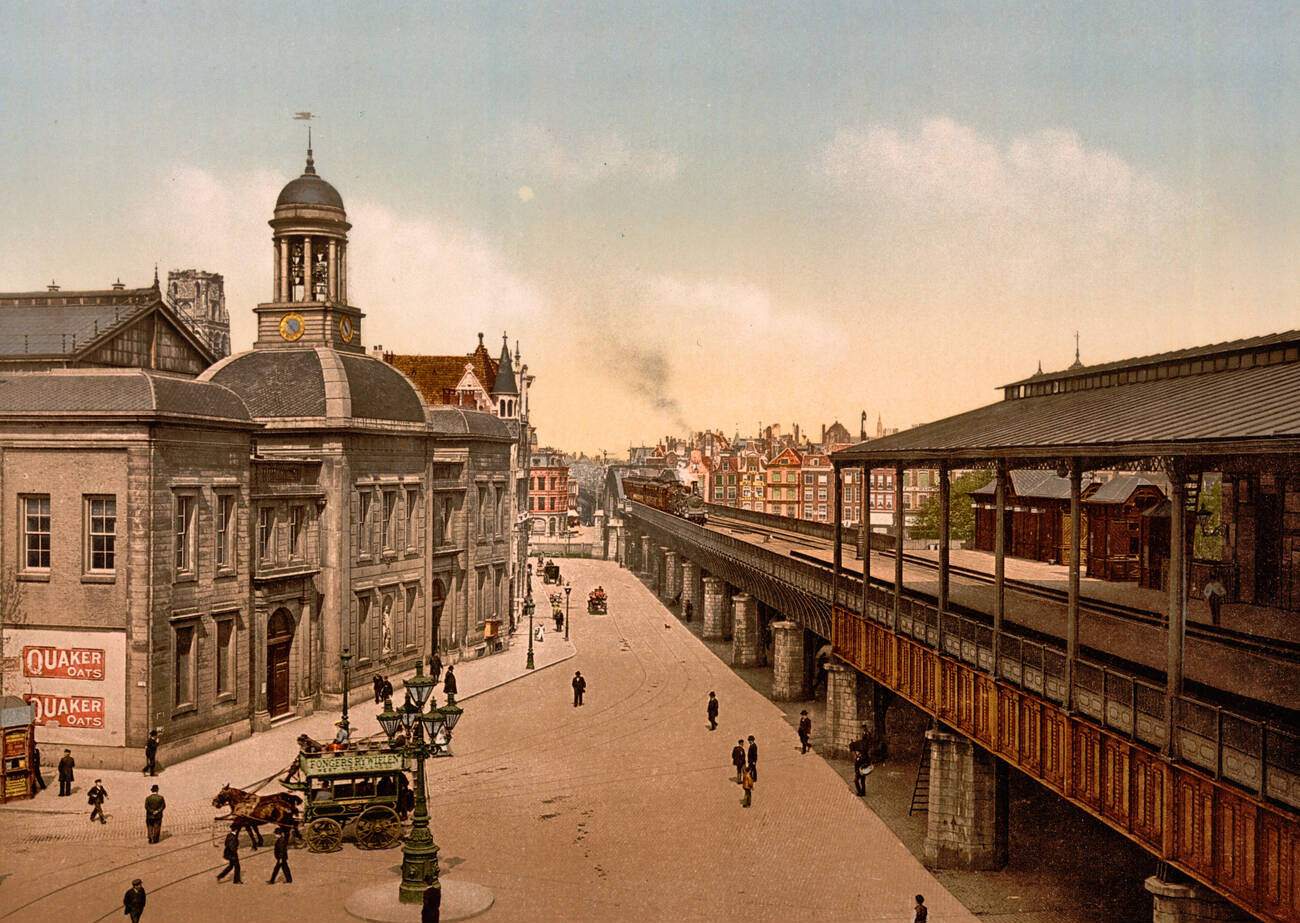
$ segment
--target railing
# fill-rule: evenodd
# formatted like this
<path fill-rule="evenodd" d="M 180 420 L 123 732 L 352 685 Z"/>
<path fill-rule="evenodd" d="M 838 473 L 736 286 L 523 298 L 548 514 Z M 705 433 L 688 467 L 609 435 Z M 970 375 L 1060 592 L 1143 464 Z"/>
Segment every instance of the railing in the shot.
<path fill-rule="evenodd" d="M 789 532 L 807 535 L 828 541 L 834 541 L 834 524 L 799 519 L 737 508 L 719 504 L 706 503 L 706 512 L 711 517 L 722 517 L 751 523 L 766 528 L 780 529 Z"/>
<path fill-rule="evenodd" d="M 539 542 L 533 539 L 529 544 L 529 550 L 530 556 L 587 558 L 593 557 L 593 553 L 596 547 L 595 543 L 585 542 Z"/>

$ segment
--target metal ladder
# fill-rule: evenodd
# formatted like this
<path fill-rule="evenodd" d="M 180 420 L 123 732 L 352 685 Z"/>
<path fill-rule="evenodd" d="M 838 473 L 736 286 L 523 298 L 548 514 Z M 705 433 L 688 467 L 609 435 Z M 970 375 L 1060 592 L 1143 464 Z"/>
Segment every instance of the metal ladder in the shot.
<path fill-rule="evenodd" d="M 930 769 L 930 745 L 928 739 L 923 744 L 909 810 L 907 815 L 911 816 L 915 813 L 928 813 L 928 800 Z"/>

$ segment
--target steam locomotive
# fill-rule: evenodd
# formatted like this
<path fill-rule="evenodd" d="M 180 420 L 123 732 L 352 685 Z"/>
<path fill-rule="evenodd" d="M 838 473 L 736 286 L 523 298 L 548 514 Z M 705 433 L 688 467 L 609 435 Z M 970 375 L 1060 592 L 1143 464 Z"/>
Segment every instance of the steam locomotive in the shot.
<path fill-rule="evenodd" d="M 629 499 L 699 524 L 705 524 L 707 520 L 705 501 L 692 488 L 674 478 L 654 478 L 632 475 L 623 477 L 624 493 Z"/>

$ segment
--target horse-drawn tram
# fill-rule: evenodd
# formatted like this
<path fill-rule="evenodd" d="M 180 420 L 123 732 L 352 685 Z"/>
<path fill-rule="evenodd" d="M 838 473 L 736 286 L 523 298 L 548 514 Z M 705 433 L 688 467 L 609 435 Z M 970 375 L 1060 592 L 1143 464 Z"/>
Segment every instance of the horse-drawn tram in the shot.
<path fill-rule="evenodd" d="M 386 849 L 398 845 L 403 833 L 399 812 L 409 797 L 408 782 L 402 766 L 402 757 L 385 740 L 383 744 L 363 742 L 340 749 L 304 747 L 291 771 L 282 781 L 283 787 L 302 794 L 304 810 L 300 828 L 306 846 L 313 852 L 331 852 L 340 849 L 345 838 L 351 838 L 360 849 Z"/>

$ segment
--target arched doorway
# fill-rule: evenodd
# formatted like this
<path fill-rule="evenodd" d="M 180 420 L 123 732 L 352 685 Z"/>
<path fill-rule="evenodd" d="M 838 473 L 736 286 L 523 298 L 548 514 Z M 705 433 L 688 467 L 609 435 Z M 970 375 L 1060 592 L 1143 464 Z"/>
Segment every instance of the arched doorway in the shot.
<path fill-rule="evenodd" d="M 434 578 L 430 591 L 429 635 L 430 641 L 429 651 L 431 655 L 438 652 L 439 645 L 439 634 L 441 617 L 445 601 L 446 592 L 442 581 Z"/>
<path fill-rule="evenodd" d="M 273 719 L 290 711 L 290 654 L 295 628 L 293 615 L 282 606 L 272 614 L 267 626 L 267 676 L 266 680 L 268 712 Z"/>

